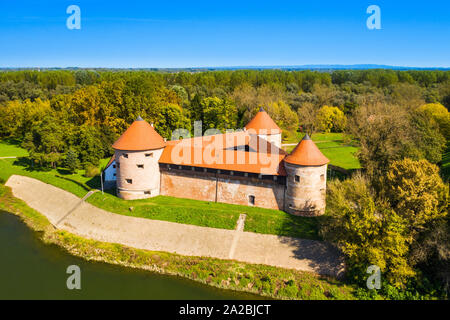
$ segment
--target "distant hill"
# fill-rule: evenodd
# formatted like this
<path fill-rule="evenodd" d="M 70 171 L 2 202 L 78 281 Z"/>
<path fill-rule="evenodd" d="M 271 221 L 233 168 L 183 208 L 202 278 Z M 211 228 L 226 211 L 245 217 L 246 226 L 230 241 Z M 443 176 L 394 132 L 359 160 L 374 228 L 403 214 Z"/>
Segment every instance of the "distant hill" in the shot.
<path fill-rule="evenodd" d="M 138 70 L 173 72 L 178 72 L 182 71 L 191 72 L 212 71 L 217 70 L 241 70 L 245 69 L 260 70 L 276 69 L 283 70 L 309 70 L 324 71 L 324 72 L 336 70 L 356 70 L 379 69 L 402 70 L 437 70 L 450 71 L 450 68 L 438 67 L 417 67 L 395 66 L 388 65 L 368 64 L 340 65 L 338 64 L 319 64 L 315 65 L 295 65 L 265 66 L 239 66 L 217 67 L 199 67 L 177 68 L 87 68 L 73 67 L 61 68 L 57 67 L 47 68 L 41 68 L 37 67 L 33 68 L 0 68 L 1 71 L 32 70 L 81 70 L 85 69 L 90 70 L 108 70 L 115 71 Z"/>

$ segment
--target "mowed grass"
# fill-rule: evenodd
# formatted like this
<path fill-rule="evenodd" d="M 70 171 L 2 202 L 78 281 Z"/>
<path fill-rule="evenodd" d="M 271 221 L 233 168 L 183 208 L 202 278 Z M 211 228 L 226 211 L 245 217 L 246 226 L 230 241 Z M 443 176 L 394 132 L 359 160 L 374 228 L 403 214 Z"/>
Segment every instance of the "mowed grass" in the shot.
<path fill-rule="evenodd" d="M 19 146 L 19 142 L 14 140 L 2 140 L 0 144 L 0 157 L 21 157 L 28 156 L 28 152 L 24 149 Z"/>
<path fill-rule="evenodd" d="M 317 133 L 310 136 L 324 155 L 330 160 L 330 164 L 349 170 L 362 168 L 356 155 L 358 148 L 349 144 L 346 140 L 344 133 Z M 298 141 L 292 142 L 294 139 L 291 135 L 289 140 L 284 141 L 285 144 L 298 143 L 303 138 L 304 134 L 302 133 L 296 133 L 295 137 Z M 291 152 L 296 147 L 295 146 L 287 146 L 284 148 L 287 152 Z"/>
<path fill-rule="evenodd" d="M 209 227 L 228 229 L 235 229 L 239 214 L 246 214 L 245 231 L 310 239 L 318 239 L 318 218 L 309 218 L 293 216 L 282 211 L 237 205 L 161 196 L 139 200 L 124 200 L 116 197 L 114 190 L 108 190 L 103 194 L 99 192 L 95 193 L 86 200 L 93 205 L 108 211 L 124 215 Z M 73 174 L 69 174 L 64 168 L 46 170 L 33 170 L 30 166 L 30 162 L 27 157 L 15 159 L 0 159 L 0 179 L 6 181 L 13 174 L 31 177 L 60 188 L 72 193 L 81 198 L 90 190 L 100 188 L 100 177 L 86 178 L 82 169 Z M 100 167 L 104 166 L 109 159 L 102 159 Z"/>
<path fill-rule="evenodd" d="M 440 165 L 441 169 L 441 173 L 443 178 L 445 181 L 449 181 L 450 179 L 450 142 L 449 144 L 448 142 L 446 151 L 444 154 Z"/>

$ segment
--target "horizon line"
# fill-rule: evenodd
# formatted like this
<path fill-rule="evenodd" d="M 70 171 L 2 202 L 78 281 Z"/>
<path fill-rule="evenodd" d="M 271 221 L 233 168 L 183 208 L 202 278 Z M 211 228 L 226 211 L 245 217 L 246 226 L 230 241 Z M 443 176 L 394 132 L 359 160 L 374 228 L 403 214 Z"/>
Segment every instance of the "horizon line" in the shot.
<path fill-rule="evenodd" d="M 357 64 L 314 64 L 292 65 L 252 65 L 218 66 L 194 66 L 172 67 L 126 67 L 84 66 L 71 66 L 61 67 L 57 66 L 47 67 L 34 66 L 30 67 L 29 66 L 25 67 L 18 66 L 12 67 L 4 67 L 0 66 L 0 70 L 17 69 L 93 69 L 119 69 L 127 70 L 132 69 L 137 70 L 154 69 L 158 70 L 197 69 L 228 69 L 232 70 L 243 69 L 388 69 L 399 70 L 403 69 L 418 70 L 422 69 L 427 70 L 450 70 L 450 66 L 405 66 L 381 64 L 369 64 L 359 63 Z"/>

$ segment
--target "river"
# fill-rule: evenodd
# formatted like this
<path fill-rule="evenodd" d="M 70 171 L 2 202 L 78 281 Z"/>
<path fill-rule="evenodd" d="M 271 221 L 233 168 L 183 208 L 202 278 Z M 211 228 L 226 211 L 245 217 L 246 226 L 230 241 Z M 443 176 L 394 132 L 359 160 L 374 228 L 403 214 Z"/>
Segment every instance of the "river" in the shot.
<path fill-rule="evenodd" d="M 41 241 L 38 234 L 30 229 L 15 216 L 0 210 L 0 299 L 257 299 L 261 297 L 255 295 L 214 288 L 194 281 L 174 276 L 168 276 L 155 273 L 98 262 L 90 262 L 71 255 L 55 245 L 48 245 Z M 66 284 L 66 280 L 70 275 L 65 272 L 69 265 L 78 265 L 81 270 L 81 290 L 68 290 Z"/>

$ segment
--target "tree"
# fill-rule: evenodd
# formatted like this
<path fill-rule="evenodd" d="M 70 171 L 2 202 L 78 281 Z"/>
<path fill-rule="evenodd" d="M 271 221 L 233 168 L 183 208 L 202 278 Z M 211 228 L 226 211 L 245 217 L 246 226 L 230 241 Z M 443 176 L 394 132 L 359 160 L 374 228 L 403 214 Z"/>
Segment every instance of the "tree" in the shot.
<path fill-rule="evenodd" d="M 342 132 L 345 128 L 347 121 L 347 119 L 344 114 L 339 108 L 327 106 L 325 105 L 318 110 L 316 118 L 317 128 L 320 131 L 328 133 L 331 132 Z"/>
<path fill-rule="evenodd" d="M 296 113 L 292 110 L 288 104 L 281 100 L 280 101 L 274 102 L 268 105 L 267 112 L 277 124 L 280 128 L 287 130 L 296 130 L 298 126 L 298 117 Z"/>
<path fill-rule="evenodd" d="M 41 166 L 46 167 L 50 166 L 50 167 L 55 168 L 60 159 L 65 146 L 64 140 L 64 132 L 65 132 L 63 124 L 51 115 L 47 115 L 42 120 L 34 122 L 30 130 L 25 136 L 22 146 L 28 150 L 30 154 L 30 158 L 36 163 Z"/>
<path fill-rule="evenodd" d="M 400 288 L 404 286 L 409 278 L 415 275 L 413 270 L 408 264 L 408 252 L 411 239 L 408 235 L 406 221 L 384 202 L 377 199 L 375 191 L 371 188 L 368 180 L 360 175 L 356 175 L 344 181 L 335 180 L 328 184 L 327 207 L 327 215 L 322 223 L 320 231 L 325 240 L 330 241 L 338 246 L 347 258 L 348 274 L 354 280 L 360 283 L 365 280 L 367 267 L 371 265 L 377 265 L 385 275 L 388 281 L 393 285 Z"/>
<path fill-rule="evenodd" d="M 382 181 L 384 198 L 388 199 L 394 210 L 405 219 L 407 220 L 410 227 L 417 230 L 422 230 L 429 221 L 443 217 L 447 214 L 449 197 L 448 194 L 448 186 L 444 184 L 439 175 L 439 168 L 426 160 L 413 161 L 410 158 L 392 162 Z"/>
<path fill-rule="evenodd" d="M 374 176 L 380 171 L 385 171 L 390 162 L 401 159 L 408 155 L 416 158 L 418 157 L 415 143 L 415 134 L 410 122 L 410 116 L 406 109 L 401 107 L 380 103 L 368 103 L 357 108 L 350 119 L 347 128 L 348 133 L 358 140 L 360 148 L 357 154 L 362 165 L 370 176 Z"/>
<path fill-rule="evenodd" d="M 301 125 L 303 126 L 305 132 L 306 132 L 310 135 L 311 135 L 316 131 L 316 127 L 317 109 L 313 103 L 309 102 L 304 102 L 300 108 L 298 110 L 298 116 L 300 124 Z"/>
<path fill-rule="evenodd" d="M 226 129 L 235 129 L 237 122 L 237 109 L 235 104 L 228 100 L 215 97 L 210 97 L 202 100 L 201 104 L 203 108 L 203 115 L 204 121 L 203 125 L 204 129 L 214 128 L 219 130 L 223 132 Z"/>
<path fill-rule="evenodd" d="M 175 104 L 169 104 L 163 107 L 162 107 L 157 120 L 156 124 L 156 128 L 159 134 L 163 137 L 167 139 L 171 139 L 172 133 L 175 129 L 185 129 L 190 130 L 190 123 L 188 118 L 184 115 L 181 107 Z"/>
<path fill-rule="evenodd" d="M 74 151 L 72 149 L 68 149 L 70 150 L 66 153 L 65 158 L 63 163 L 64 167 L 68 169 L 71 173 L 73 173 L 79 168 L 80 164 L 80 162 L 78 158 L 78 154 Z"/>
<path fill-rule="evenodd" d="M 418 111 L 434 119 L 438 123 L 441 134 L 450 142 L 450 112 L 442 104 L 438 103 L 431 103 L 429 104 L 425 104 L 418 108 Z"/>
<path fill-rule="evenodd" d="M 418 159 L 426 159 L 433 163 L 438 163 L 442 160 L 442 156 L 446 147 L 446 139 L 441 133 L 438 123 L 431 117 L 427 114 L 422 112 L 413 112 L 411 115 L 411 120 L 412 130 L 414 130 L 416 138 L 415 144 L 413 146 L 413 151 L 415 148 Z"/>

